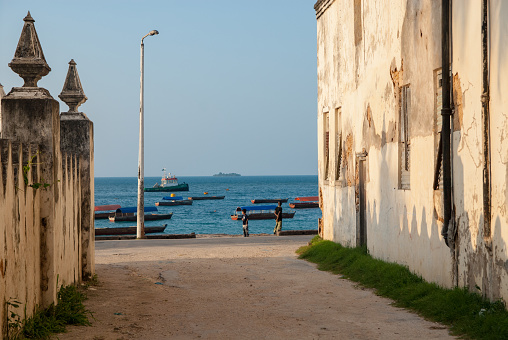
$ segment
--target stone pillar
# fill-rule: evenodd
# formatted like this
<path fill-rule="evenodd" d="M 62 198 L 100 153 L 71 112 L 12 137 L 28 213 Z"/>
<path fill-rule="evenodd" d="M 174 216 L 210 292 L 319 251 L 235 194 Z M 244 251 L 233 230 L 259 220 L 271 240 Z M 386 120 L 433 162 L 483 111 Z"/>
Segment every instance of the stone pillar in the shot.
<path fill-rule="evenodd" d="M 2 138 L 16 140 L 26 145 L 32 143 L 40 145 L 40 153 L 36 161 L 40 164 L 40 180 L 51 185 L 47 189 L 38 188 L 41 201 L 40 219 L 41 241 L 40 251 L 41 271 L 41 292 L 43 308 L 56 301 L 57 285 L 57 277 L 55 267 L 56 262 L 54 249 L 55 241 L 55 232 L 59 227 L 57 216 L 62 213 L 58 204 L 59 198 L 59 176 L 61 172 L 60 133 L 59 105 L 46 89 L 37 87 L 37 82 L 51 70 L 46 61 L 34 25 L 34 20 L 29 13 L 24 19 L 24 26 L 15 53 L 14 57 L 9 65 L 14 72 L 24 79 L 24 87 L 14 87 L 1 101 L 2 124 L 1 129 Z"/>
<path fill-rule="evenodd" d="M 5 93 L 3 87 L 3 86 L 4 85 L 0 84 L 0 104 L 2 99 L 5 95 Z M 1 123 L 2 119 L 1 108 L 1 104 L 0 106 L 0 138 L 2 138 L 1 133 Z"/>
<path fill-rule="evenodd" d="M 79 173 L 81 184 L 81 219 L 80 223 L 81 233 L 81 279 L 87 280 L 93 276 L 95 272 L 95 263 L 94 252 L 95 248 L 94 209 L 94 153 L 93 122 L 89 120 L 85 114 L 77 111 L 78 107 L 87 100 L 83 90 L 74 60 L 69 61 L 69 67 L 62 91 L 59 98 L 69 106 L 69 112 L 62 112 L 60 117 L 61 139 L 61 150 L 62 154 L 75 155 L 79 158 Z"/>

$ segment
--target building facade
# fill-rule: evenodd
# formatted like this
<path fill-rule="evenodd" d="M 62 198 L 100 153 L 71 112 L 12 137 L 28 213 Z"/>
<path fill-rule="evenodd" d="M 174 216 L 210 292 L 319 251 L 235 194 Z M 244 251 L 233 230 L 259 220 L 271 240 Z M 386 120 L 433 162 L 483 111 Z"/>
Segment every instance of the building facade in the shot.
<path fill-rule="evenodd" d="M 508 298 L 508 190 L 508 144 L 507 99 L 501 95 L 508 87 L 508 58 L 504 51 L 508 45 L 508 4 L 500 0 L 449 0 L 449 76 L 451 109 L 450 158 L 451 193 L 450 222 L 445 224 L 443 149 L 441 143 L 443 95 L 443 14 L 441 1 L 402 0 L 397 1 L 321 0 L 315 4 L 317 23 L 318 107 L 318 155 L 320 200 L 323 213 L 320 233 L 324 238 L 349 246 L 365 245 L 374 257 L 405 265 L 425 279 L 446 287 L 467 286 L 491 299 Z M 448 231 L 447 238 L 443 237 L 443 225 Z"/>

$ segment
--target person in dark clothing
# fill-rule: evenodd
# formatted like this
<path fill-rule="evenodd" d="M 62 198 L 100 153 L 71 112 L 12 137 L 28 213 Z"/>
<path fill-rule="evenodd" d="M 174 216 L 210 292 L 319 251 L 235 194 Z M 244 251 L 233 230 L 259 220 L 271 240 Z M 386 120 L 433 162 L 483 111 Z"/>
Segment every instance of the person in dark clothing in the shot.
<path fill-rule="evenodd" d="M 274 235 L 275 233 L 278 237 L 282 227 L 282 212 L 281 201 L 278 201 L 278 205 L 275 210 L 276 222 L 274 230 Z"/>
<path fill-rule="evenodd" d="M 249 236 L 248 223 L 248 217 L 246 213 L 246 209 L 243 209 L 242 212 L 242 217 L 243 233 L 244 237 L 248 237 Z"/>

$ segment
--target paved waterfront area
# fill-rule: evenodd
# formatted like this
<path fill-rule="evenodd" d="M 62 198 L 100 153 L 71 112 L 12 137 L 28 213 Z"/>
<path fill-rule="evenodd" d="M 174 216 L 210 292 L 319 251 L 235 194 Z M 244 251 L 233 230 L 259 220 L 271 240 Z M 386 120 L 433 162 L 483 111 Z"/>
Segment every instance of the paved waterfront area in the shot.
<path fill-rule="evenodd" d="M 441 325 L 427 321 L 414 314 L 392 306 L 390 300 L 376 296 L 373 292 L 335 275 L 317 270 L 315 265 L 296 258 L 295 250 L 309 241 L 313 236 L 253 236 L 248 238 L 238 237 L 208 237 L 195 239 L 103 241 L 96 242 L 96 265 L 100 284 L 88 292 L 87 307 L 93 311 L 95 319 L 91 327 L 70 327 L 68 333 L 58 335 L 60 339 L 325 339 L 451 339 L 446 328 Z"/>

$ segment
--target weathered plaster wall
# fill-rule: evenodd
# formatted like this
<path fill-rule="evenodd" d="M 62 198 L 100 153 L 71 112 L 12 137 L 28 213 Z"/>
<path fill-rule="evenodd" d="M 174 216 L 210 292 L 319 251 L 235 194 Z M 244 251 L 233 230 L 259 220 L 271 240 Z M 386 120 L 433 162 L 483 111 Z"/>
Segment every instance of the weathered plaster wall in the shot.
<path fill-rule="evenodd" d="M 57 173 L 61 175 L 60 180 L 49 183 L 47 179 L 42 177 L 43 157 L 37 156 L 32 161 L 32 157 L 40 150 L 38 146 L 0 139 L 0 161 L 1 165 L 0 180 L 0 300 L 2 304 L 0 311 L 1 328 L 0 337 L 6 335 L 6 318 L 9 309 L 23 315 L 25 306 L 29 317 L 37 306 L 47 306 L 49 298 L 59 286 L 77 283 L 81 276 L 80 225 L 77 218 L 81 215 L 80 185 L 77 161 L 75 157 L 65 157 L 63 166 Z M 58 192 L 59 202 L 53 202 L 54 219 L 51 223 L 52 234 L 48 232 L 48 225 L 44 226 L 41 216 L 43 205 L 52 205 L 43 199 L 47 191 Z M 45 183 L 52 184 L 47 188 L 35 189 L 29 185 L 34 183 Z M 14 300 L 21 302 L 21 307 L 15 310 L 5 303 Z M 23 166 L 33 162 L 31 170 L 24 174 Z M 51 249 L 46 245 L 52 244 Z M 24 179 L 26 175 L 27 184 Z"/>
<path fill-rule="evenodd" d="M 454 133 L 454 194 L 456 210 L 456 219 L 459 228 L 458 239 L 458 264 L 459 285 L 468 287 L 473 290 L 478 286 L 483 294 L 492 299 L 503 298 L 508 299 L 508 261 L 506 240 L 508 240 L 507 192 L 506 185 L 508 178 L 508 148 L 505 139 L 508 133 L 507 112 L 506 114 L 507 101 L 502 94 L 508 90 L 508 81 L 505 76 L 508 71 L 508 60 L 505 53 L 508 36 L 508 4 L 499 0 L 490 0 L 490 58 L 490 103 L 491 211 L 491 235 L 484 234 L 483 183 L 483 169 L 484 165 L 482 137 L 482 84 L 481 25 L 482 1 L 453 1 L 453 74 L 461 95 L 455 105 L 460 107 L 461 121 L 461 131 Z"/>
<path fill-rule="evenodd" d="M 433 185 L 435 156 L 434 70 L 440 67 L 440 22 L 441 8 L 437 2 L 407 1 L 355 1 L 335 0 L 317 20 L 318 42 L 318 89 L 319 183 L 322 194 L 324 237 L 339 242 L 355 246 L 356 242 L 358 202 L 357 195 L 358 172 L 355 168 L 357 152 L 367 151 L 366 199 L 367 221 L 367 245 L 371 254 L 376 257 L 404 264 L 427 279 L 448 286 L 452 286 L 452 261 L 448 249 L 439 235 L 439 225 L 434 212 L 434 194 Z M 340 128 L 343 138 L 350 135 L 351 145 L 343 144 L 343 155 L 350 155 L 347 165 L 352 170 L 346 171 L 345 181 L 324 180 L 324 156 L 323 107 L 329 110 L 331 136 L 339 131 L 334 131 L 335 108 L 341 107 Z M 399 86 L 411 85 L 411 109 L 409 126 L 411 146 L 410 167 L 411 171 L 410 190 L 399 190 L 399 120 L 400 98 Z M 335 143 L 330 142 L 330 162 L 332 174 L 337 161 Z M 362 15 L 355 14 L 360 6 Z M 357 37 L 361 28 L 361 40 Z"/>
<path fill-rule="evenodd" d="M 9 139 L 0 139 L 0 159 L 2 168 L 0 174 L 0 304 L 0 338 L 7 334 L 7 313 L 9 309 L 23 316 L 25 305 L 28 317 L 32 314 L 36 306 L 45 307 L 56 301 L 56 294 L 59 286 L 77 283 L 82 279 L 83 257 L 82 243 L 90 244 L 90 240 L 83 240 L 81 218 L 84 214 L 82 207 L 82 186 L 80 168 L 80 157 L 74 154 L 62 154 L 60 150 L 60 127 L 59 104 L 48 95 L 33 99 L 28 99 L 21 93 L 14 91 L 2 99 L 2 135 Z M 21 302 L 19 309 L 13 310 L 6 302 L 15 300 Z M 93 152 L 87 161 L 85 166 L 93 166 Z M 29 172 L 23 172 L 23 167 L 32 161 L 32 165 Z M 93 187 L 88 178 L 88 198 Z M 91 214 L 94 206 L 89 204 L 87 214 Z M 86 260 L 94 255 L 88 250 Z M 38 188 L 31 187 L 32 184 L 40 184 Z M 94 174 L 89 168 L 86 172 Z"/>
<path fill-rule="evenodd" d="M 1 166 L 0 177 L 0 302 L 2 306 L 0 310 L 0 334 L 3 338 L 6 334 L 8 306 L 6 302 L 16 300 L 26 304 L 26 310 L 30 314 L 33 309 L 42 302 L 42 293 L 40 287 L 41 278 L 40 271 L 40 225 L 39 221 L 40 199 L 40 194 L 24 183 L 22 167 L 20 164 L 26 164 L 29 160 L 28 155 L 33 154 L 37 151 L 36 147 L 0 139 L 0 162 Z M 29 183 L 37 181 L 39 169 L 39 165 L 34 165 L 31 170 L 33 177 L 28 175 Z M 18 314 L 22 314 L 22 310 L 18 310 Z"/>
<path fill-rule="evenodd" d="M 452 73 L 454 106 L 452 152 L 454 221 L 458 229 L 456 252 L 450 252 L 440 235 L 442 215 L 441 191 L 433 188 L 440 115 L 436 106 L 436 75 L 441 66 L 441 6 L 439 1 L 430 2 L 411 0 L 389 1 L 318 1 L 327 4 L 326 10 L 317 10 L 318 58 L 318 91 L 319 181 L 323 219 L 323 237 L 349 245 L 356 245 L 355 235 L 359 226 L 358 171 L 355 156 L 363 150 L 367 151 L 366 200 L 367 245 L 372 256 L 407 265 L 426 279 L 447 286 L 467 286 L 473 291 L 477 285 L 484 295 L 492 299 L 508 298 L 508 193 L 506 185 L 508 178 L 508 146 L 507 100 L 503 95 L 508 89 L 508 63 L 506 42 L 508 38 L 508 5 L 501 0 L 490 0 L 489 28 L 490 110 L 489 130 L 491 194 L 491 235 L 484 234 L 483 185 L 482 101 L 481 1 L 452 1 Z M 411 87 L 409 124 L 410 146 L 410 190 L 400 190 L 400 175 L 401 147 L 398 142 L 401 126 L 400 118 L 401 86 Z M 342 134 L 342 166 L 346 167 L 343 180 L 335 180 L 334 173 L 339 154 L 334 139 Z M 329 119 L 330 135 L 330 172 L 325 177 L 325 119 Z"/>

